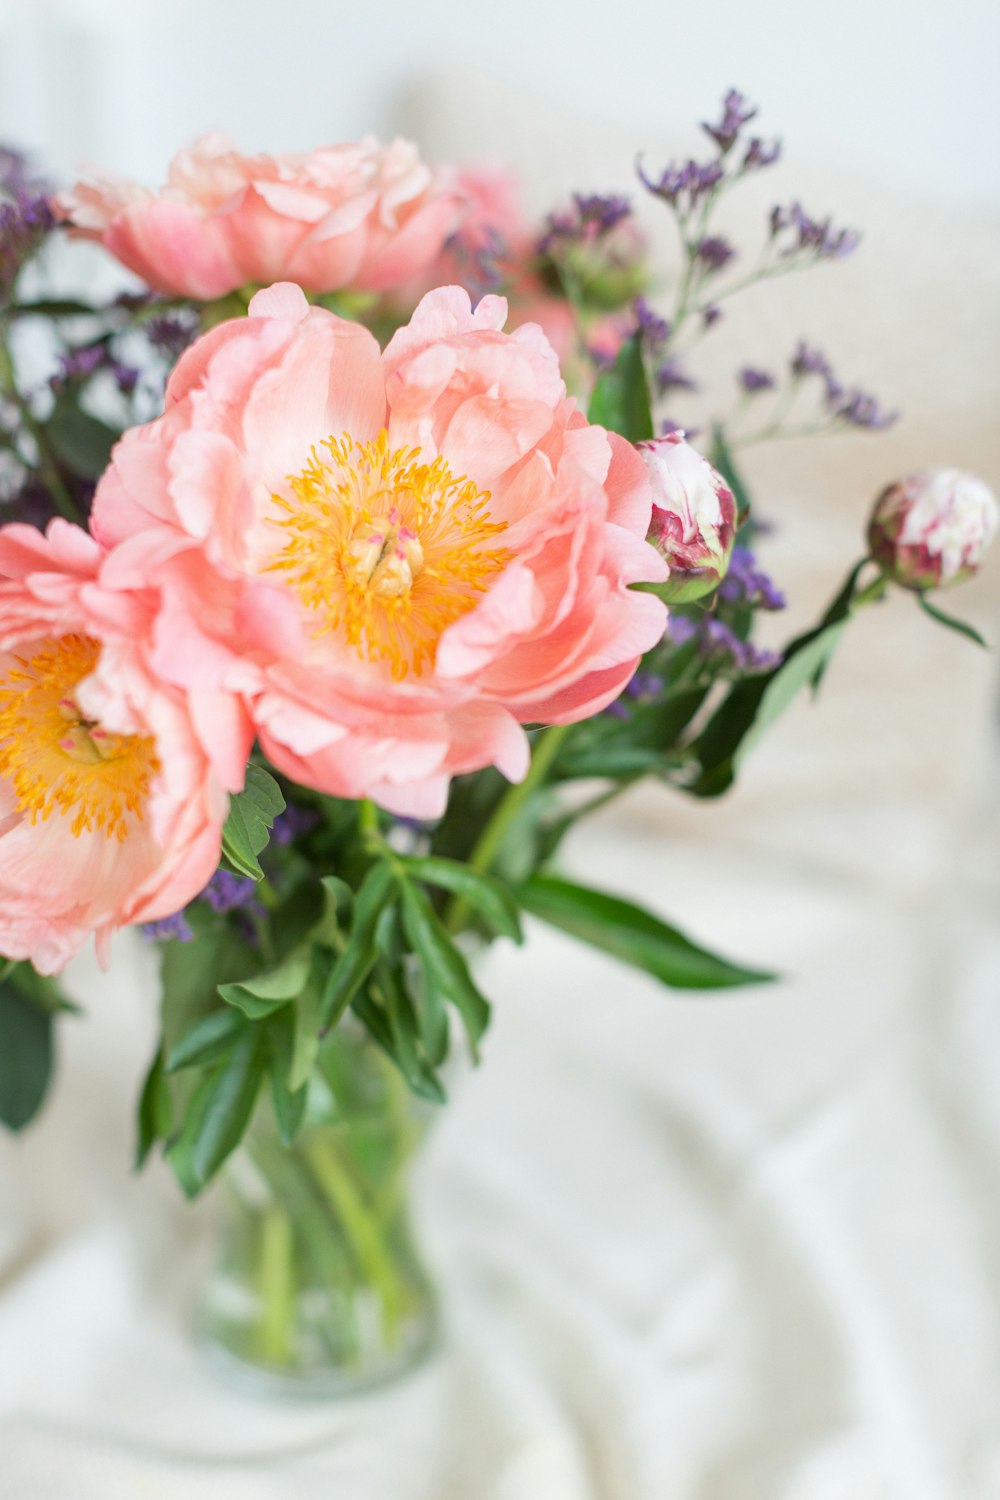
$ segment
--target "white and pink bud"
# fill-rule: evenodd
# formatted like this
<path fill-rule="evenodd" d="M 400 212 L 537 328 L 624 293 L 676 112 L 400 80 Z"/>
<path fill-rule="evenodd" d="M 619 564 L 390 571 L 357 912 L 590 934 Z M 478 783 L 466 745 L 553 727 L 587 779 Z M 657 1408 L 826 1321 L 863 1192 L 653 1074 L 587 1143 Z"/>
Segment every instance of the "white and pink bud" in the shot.
<path fill-rule="evenodd" d="M 737 505 L 734 495 L 710 463 L 683 439 L 683 433 L 677 432 L 656 440 L 638 444 L 652 483 L 653 499 L 652 521 L 646 538 L 664 558 L 670 569 L 669 581 L 656 592 L 668 602 L 683 603 L 699 598 L 717 587 L 729 568 L 737 522 Z"/>
<path fill-rule="evenodd" d="M 997 531 L 1000 517 L 996 498 L 987 485 L 976 476 L 952 469 L 932 468 L 918 472 L 890 486 L 878 497 L 869 523 L 868 538 L 871 555 L 887 577 L 904 587 L 920 591 L 956 584 L 976 572 Z"/>

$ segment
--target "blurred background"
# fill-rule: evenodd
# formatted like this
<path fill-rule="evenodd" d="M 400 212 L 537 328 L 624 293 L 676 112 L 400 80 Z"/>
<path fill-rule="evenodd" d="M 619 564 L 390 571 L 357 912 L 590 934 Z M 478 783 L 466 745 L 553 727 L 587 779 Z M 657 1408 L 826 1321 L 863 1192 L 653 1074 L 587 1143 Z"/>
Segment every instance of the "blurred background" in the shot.
<path fill-rule="evenodd" d="M 648 903 L 711 946 L 783 971 L 775 987 L 715 1001 L 680 999 L 540 931 L 527 953 L 495 953 L 485 979 L 498 1011 L 483 1070 L 463 1085 L 430 1144 L 422 1189 L 425 1229 L 450 1297 L 447 1351 L 420 1384 L 341 1412 L 292 1417 L 226 1397 L 192 1364 L 171 1316 L 179 1246 L 189 1230 L 169 1180 L 128 1174 L 132 1093 L 151 1043 L 150 954 L 126 946 L 109 979 L 81 961 L 73 982 L 91 1017 L 68 1031 L 56 1098 L 28 1139 L 0 1153 L 0 1449 L 19 1476 L 18 1500 L 131 1500 L 155 1474 L 157 1496 L 272 1496 L 338 1493 L 360 1500 L 995 1500 L 1000 1493 L 1000 893 L 996 657 L 936 628 L 901 593 L 854 623 L 817 704 L 799 703 L 754 755 L 737 790 L 713 804 L 643 786 L 569 844 L 569 866 Z M 871 499 L 892 478 L 930 462 L 970 468 L 1000 489 L 1000 9 L 993 0 L 683 5 L 511 0 L 502 8 L 212 0 L 0 0 L 0 138 L 35 150 L 63 182 L 84 162 L 160 184 L 172 153 L 208 128 L 224 129 L 244 151 L 301 149 L 370 132 L 414 136 L 428 158 L 509 165 L 537 214 L 572 191 L 633 190 L 636 152 L 654 168 L 699 147 L 697 128 L 734 84 L 761 106 L 760 133 L 785 140 L 784 163 L 734 196 L 727 232 L 752 247 L 771 203 L 794 198 L 865 233 L 851 260 L 752 291 L 694 364 L 718 411 L 729 406 L 739 365 L 779 366 L 803 336 L 825 349 L 840 374 L 904 413 L 893 430 L 753 449 L 745 465 L 760 512 L 775 524 L 760 555 L 789 598 L 780 636 L 815 618 L 859 553 Z M 1000 641 L 999 556 L 946 605 Z M 669 282 L 671 240 L 653 205 L 645 214 Z M 40 1315 L 59 1339 L 60 1372 L 35 1348 Z M 262 1453 L 272 1489 L 255 1488 Z"/>

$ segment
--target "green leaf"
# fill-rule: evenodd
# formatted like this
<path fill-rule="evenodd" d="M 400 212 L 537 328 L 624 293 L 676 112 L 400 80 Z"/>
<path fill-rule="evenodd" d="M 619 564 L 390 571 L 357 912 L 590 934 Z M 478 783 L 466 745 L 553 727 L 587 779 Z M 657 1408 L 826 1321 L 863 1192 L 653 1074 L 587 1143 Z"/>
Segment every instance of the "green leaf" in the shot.
<path fill-rule="evenodd" d="M 737 766 L 766 731 L 785 711 L 801 690 L 821 677 L 839 645 L 847 623 L 846 617 L 826 627 L 807 644 L 788 659 L 769 677 L 760 700 L 753 722 L 741 740 L 733 760 Z"/>
<path fill-rule="evenodd" d="M 232 1008 L 221 1008 L 199 1017 L 185 1030 L 167 1055 L 164 1066 L 167 1073 L 173 1073 L 189 1067 L 205 1065 L 216 1061 L 229 1051 L 235 1040 L 246 1028 L 246 1020 L 239 1010 Z"/>
<path fill-rule="evenodd" d="M 380 982 L 379 990 L 388 1000 L 384 1006 L 369 989 L 363 990 L 352 1000 L 352 1009 L 376 1041 L 399 1068 L 410 1087 L 416 1094 L 436 1103 L 445 1103 L 446 1094 L 434 1069 L 421 1054 L 415 1040 L 417 1033 L 417 1022 L 404 990 Z M 408 1006 L 408 1015 L 403 1016 Z"/>
<path fill-rule="evenodd" d="M 217 991 L 227 1003 L 238 1008 L 251 1020 L 261 1019 L 287 1004 L 301 992 L 310 974 L 311 952 L 310 947 L 303 947 L 290 955 L 275 968 L 237 983 L 220 984 Z"/>
<path fill-rule="evenodd" d="M 320 1010 L 323 1029 L 328 1030 L 333 1026 L 358 992 L 374 966 L 377 958 L 376 930 L 379 919 L 395 889 L 396 883 L 392 869 L 386 861 L 379 861 L 372 865 L 359 888 L 355 902 L 352 926 L 348 942 L 332 967 L 323 991 Z"/>
<path fill-rule="evenodd" d="M 261 1037 L 259 1028 L 247 1026 L 223 1062 L 202 1081 L 189 1102 L 179 1133 L 168 1147 L 166 1154 L 186 1195 L 193 1198 L 208 1183 L 241 1140 L 251 1117 L 261 1078 Z"/>
<path fill-rule="evenodd" d="M 35 1116 L 45 1097 L 53 1066 L 53 1010 L 24 993 L 14 977 L 9 977 L 0 984 L 0 1122 L 15 1132 L 24 1128 Z"/>
<path fill-rule="evenodd" d="M 293 1144 L 304 1121 L 309 1092 L 307 1080 L 294 1090 L 288 1086 L 288 1077 L 292 1069 L 295 1033 L 295 1020 L 291 1011 L 285 1007 L 268 1025 L 267 1034 L 270 1051 L 269 1068 L 273 1109 L 281 1140 L 287 1148 Z"/>
<path fill-rule="evenodd" d="M 518 904 L 512 892 L 503 881 L 490 874 L 473 870 L 469 865 L 437 856 L 408 857 L 402 861 L 407 871 L 421 880 L 446 890 L 464 899 L 465 903 L 476 910 L 492 929 L 518 943 L 523 941 Z"/>
<path fill-rule="evenodd" d="M 613 366 L 598 377 L 590 400 L 587 418 L 592 422 L 617 433 L 634 443 L 651 439 L 653 432 L 650 398 L 642 350 L 641 336 L 637 333 L 623 344 Z"/>
<path fill-rule="evenodd" d="M 285 801 L 278 784 L 268 772 L 252 762 L 247 768 L 244 790 L 232 797 L 228 816 L 223 829 L 222 853 L 233 869 L 238 873 L 259 881 L 264 875 L 257 856 L 266 847 L 275 818 L 285 809 Z"/>
<path fill-rule="evenodd" d="M 924 592 L 918 592 L 917 596 L 919 604 L 926 614 L 937 622 L 966 637 L 985 649 L 990 649 L 987 642 L 977 630 L 966 622 L 960 620 L 944 612 L 930 602 Z"/>
<path fill-rule="evenodd" d="M 119 433 L 81 408 L 75 394 L 68 392 L 56 400 L 53 411 L 45 427 L 48 443 L 60 462 L 77 477 L 95 481 L 107 467 L 112 447 L 119 437 Z"/>
<path fill-rule="evenodd" d="M 142 1167 L 156 1141 L 168 1139 L 173 1126 L 173 1115 L 171 1095 L 166 1075 L 162 1046 L 158 1051 L 148 1071 L 140 1097 L 138 1113 L 138 1132 L 135 1163 L 136 1171 Z"/>
<path fill-rule="evenodd" d="M 322 1028 L 321 1002 L 323 989 L 323 973 L 329 961 L 327 954 L 317 949 L 313 951 L 312 964 L 309 977 L 296 999 L 293 1011 L 295 1027 L 291 1061 L 287 1075 L 287 1084 L 290 1091 L 295 1093 L 306 1084 L 312 1072 L 319 1050 Z"/>
<path fill-rule="evenodd" d="M 432 908 L 425 894 L 418 886 L 405 882 L 402 888 L 403 925 L 408 941 L 420 961 L 424 982 L 428 989 L 435 988 L 455 1005 L 463 1020 L 474 1057 L 478 1057 L 477 1046 L 488 1024 L 490 1011 L 489 1004 L 473 982 L 466 962 Z"/>
<path fill-rule="evenodd" d="M 525 883 L 517 892 L 525 909 L 554 926 L 650 974 L 669 987 L 685 989 L 713 989 L 772 981 L 774 975 L 735 964 L 698 946 L 676 929 L 646 910 L 623 899 L 555 876 L 538 874 Z"/>

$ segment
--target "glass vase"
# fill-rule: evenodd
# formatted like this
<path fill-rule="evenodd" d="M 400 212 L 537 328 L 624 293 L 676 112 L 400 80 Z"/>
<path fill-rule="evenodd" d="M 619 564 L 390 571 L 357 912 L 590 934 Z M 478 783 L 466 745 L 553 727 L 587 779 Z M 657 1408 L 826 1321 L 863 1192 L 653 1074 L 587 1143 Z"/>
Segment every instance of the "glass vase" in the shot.
<path fill-rule="evenodd" d="M 380 1385 L 409 1368 L 429 1350 L 436 1324 L 433 1292 L 412 1235 L 408 1209 L 409 1166 L 426 1126 L 428 1107 L 415 1098 L 393 1064 L 359 1026 L 340 1024 L 324 1042 L 311 1084 L 306 1122 L 290 1148 L 280 1139 L 269 1098 L 264 1097 L 244 1142 L 228 1163 L 219 1194 L 221 1236 L 218 1258 L 202 1289 L 198 1329 L 209 1354 L 242 1382 L 289 1394 L 336 1395 Z"/>

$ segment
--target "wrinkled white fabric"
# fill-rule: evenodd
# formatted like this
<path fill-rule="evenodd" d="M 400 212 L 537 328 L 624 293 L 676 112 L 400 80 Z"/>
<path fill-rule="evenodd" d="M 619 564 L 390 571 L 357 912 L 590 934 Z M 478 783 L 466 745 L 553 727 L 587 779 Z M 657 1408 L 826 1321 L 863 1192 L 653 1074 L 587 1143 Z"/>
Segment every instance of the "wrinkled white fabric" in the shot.
<path fill-rule="evenodd" d="M 131 1176 L 132 1104 L 153 1040 L 154 979 L 149 951 L 126 947 L 109 978 L 83 962 L 72 981 L 90 1016 L 65 1022 L 62 1068 L 50 1109 L 20 1142 L 0 1141 L 0 1500 L 735 1500 L 995 1500 L 1000 1491 L 1000 958 L 995 661 L 925 620 L 900 596 L 854 624 L 817 705 L 799 704 L 756 752 L 735 795 L 708 805 L 645 787 L 570 841 L 565 864 L 583 878 L 643 900 L 708 944 L 782 971 L 781 983 L 726 996 L 682 998 L 534 924 L 526 951 L 498 946 L 483 971 L 496 1010 L 482 1068 L 463 1077 L 429 1140 L 414 1189 L 420 1227 L 444 1301 L 444 1331 L 435 1357 L 393 1388 L 338 1404 L 286 1405 L 239 1394 L 220 1382 L 192 1345 L 186 1318 L 210 1231 L 204 1209 L 185 1206 L 162 1167 Z M 905 464 L 957 462 L 998 482 L 996 238 L 897 205 L 855 184 L 842 213 L 869 227 L 869 259 L 801 284 L 772 316 L 769 287 L 748 314 L 741 362 L 776 361 L 800 332 L 827 339 L 832 358 L 912 414 L 896 434 L 754 456 L 752 474 L 764 511 L 780 523 L 762 556 L 792 595 L 783 631 L 813 617 L 859 552 L 858 530 L 871 496 Z M 496 119 L 515 162 L 546 140 L 551 174 L 592 160 L 583 188 L 608 188 L 609 136 L 454 81 L 417 125 L 430 155 L 497 155 Z M 999 639 L 998 561 L 949 604 Z M 808 207 L 825 210 L 827 178 L 798 179 Z M 617 137 L 626 170 L 635 144 Z"/>

